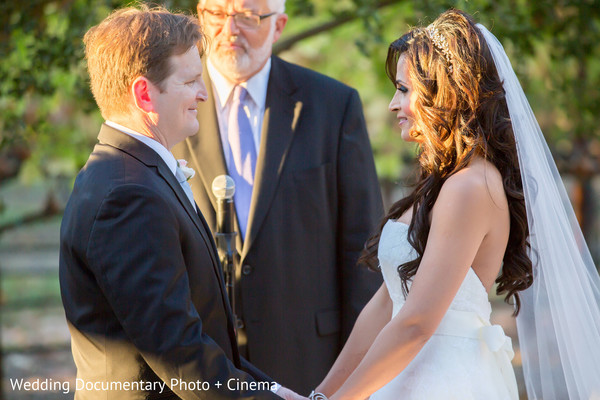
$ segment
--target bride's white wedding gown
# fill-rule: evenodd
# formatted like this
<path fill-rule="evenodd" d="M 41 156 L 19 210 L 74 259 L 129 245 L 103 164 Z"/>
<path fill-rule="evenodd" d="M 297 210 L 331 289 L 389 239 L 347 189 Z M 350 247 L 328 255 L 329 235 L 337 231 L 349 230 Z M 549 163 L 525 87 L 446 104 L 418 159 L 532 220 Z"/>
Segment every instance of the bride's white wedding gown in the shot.
<path fill-rule="evenodd" d="M 517 387 L 513 369 L 510 361 L 513 357 L 512 344 L 499 325 L 490 326 L 491 307 L 486 290 L 474 271 L 470 269 L 467 275 L 436 332 L 409 365 L 395 378 L 371 396 L 370 400 L 435 400 L 439 399 L 482 400 L 513 400 L 518 399 Z M 395 221 L 388 221 L 384 227 L 380 238 L 378 255 L 382 273 L 393 304 L 393 317 L 398 313 L 405 301 L 397 268 L 400 264 L 414 259 L 416 254 L 407 239 L 408 225 Z"/>

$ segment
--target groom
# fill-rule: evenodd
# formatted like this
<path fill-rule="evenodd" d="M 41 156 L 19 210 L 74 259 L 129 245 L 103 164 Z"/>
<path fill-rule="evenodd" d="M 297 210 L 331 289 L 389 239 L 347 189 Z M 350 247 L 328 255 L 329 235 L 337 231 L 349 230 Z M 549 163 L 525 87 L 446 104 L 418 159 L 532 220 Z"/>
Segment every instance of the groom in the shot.
<path fill-rule="evenodd" d="M 231 314 L 215 249 L 210 232 L 193 199 L 185 171 L 170 152 L 172 146 L 199 131 L 196 113 L 197 103 L 207 98 L 199 52 L 203 40 L 200 27 L 195 18 L 144 7 L 118 10 L 86 33 L 84 39 L 92 92 L 106 122 L 101 127 L 97 145 L 77 178 L 62 221 L 60 245 L 60 275 L 61 293 L 72 340 L 72 350 L 77 369 L 77 399 L 113 398 L 124 399 L 198 399 L 276 399 L 278 394 L 290 399 L 302 398 L 277 384 L 239 356 Z"/>

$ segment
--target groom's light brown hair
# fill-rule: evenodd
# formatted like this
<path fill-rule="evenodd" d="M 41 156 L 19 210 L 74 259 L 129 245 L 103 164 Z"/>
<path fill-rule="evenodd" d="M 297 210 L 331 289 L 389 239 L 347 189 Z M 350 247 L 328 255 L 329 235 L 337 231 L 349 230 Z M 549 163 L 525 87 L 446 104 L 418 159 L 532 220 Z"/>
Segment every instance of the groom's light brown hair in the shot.
<path fill-rule="evenodd" d="M 116 10 L 99 24 L 88 30 L 84 37 L 85 52 L 90 80 L 91 91 L 104 118 L 108 120 L 111 116 L 128 113 L 132 103 L 129 99 L 131 83 L 139 76 L 144 76 L 161 89 L 162 83 L 171 73 L 170 57 L 184 53 L 196 44 L 201 54 L 204 47 L 202 29 L 197 19 L 189 15 L 172 13 L 162 7 L 152 8 L 141 4 L 138 8 L 130 7 Z"/>

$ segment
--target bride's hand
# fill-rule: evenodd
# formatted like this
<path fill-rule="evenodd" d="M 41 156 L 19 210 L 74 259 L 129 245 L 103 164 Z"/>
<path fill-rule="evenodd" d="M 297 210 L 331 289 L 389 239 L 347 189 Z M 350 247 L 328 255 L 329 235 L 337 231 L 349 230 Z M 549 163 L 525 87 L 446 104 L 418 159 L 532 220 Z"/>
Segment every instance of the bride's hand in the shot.
<path fill-rule="evenodd" d="M 277 391 L 276 394 L 286 400 L 308 400 L 308 398 L 304 397 L 285 387 L 281 386 Z"/>

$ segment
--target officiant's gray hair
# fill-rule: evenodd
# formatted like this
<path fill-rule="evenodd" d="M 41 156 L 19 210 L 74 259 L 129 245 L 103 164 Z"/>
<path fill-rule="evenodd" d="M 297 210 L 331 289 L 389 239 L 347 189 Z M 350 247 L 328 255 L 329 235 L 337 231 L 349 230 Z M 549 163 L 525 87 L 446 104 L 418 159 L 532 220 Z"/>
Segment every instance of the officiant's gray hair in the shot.
<path fill-rule="evenodd" d="M 285 6 L 286 0 L 269 0 L 269 5 L 272 10 L 275 11 L 282 13 L 285 12 Z"/>

